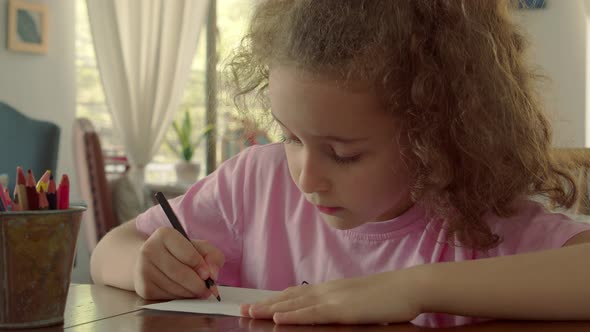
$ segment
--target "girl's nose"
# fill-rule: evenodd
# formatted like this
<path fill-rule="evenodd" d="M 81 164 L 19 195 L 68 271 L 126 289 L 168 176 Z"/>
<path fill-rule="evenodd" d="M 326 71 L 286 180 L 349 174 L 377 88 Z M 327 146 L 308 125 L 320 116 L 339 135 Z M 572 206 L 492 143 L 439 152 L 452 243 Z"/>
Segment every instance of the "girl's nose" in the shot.
<path fill-rule="evenodd" d="M 324 192 L 328 191 L 330 186 L 329 185 L 330 182 L 326 173 L 321 166 L 320 162 L 314 161 L 314 158 L 308 154 L 305 157 L 301 167 L 298 180 L 300 190 L 305 193 Z"/>

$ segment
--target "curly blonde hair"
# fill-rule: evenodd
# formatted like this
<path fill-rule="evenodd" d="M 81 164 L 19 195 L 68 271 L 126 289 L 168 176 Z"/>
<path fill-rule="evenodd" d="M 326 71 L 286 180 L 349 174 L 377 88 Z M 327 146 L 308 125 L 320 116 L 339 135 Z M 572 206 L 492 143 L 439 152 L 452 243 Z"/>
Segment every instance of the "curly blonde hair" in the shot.
<path fill-rule="evenodd" d="M 240 110 L 247 112 L 253 100 L 268 109 L 267 93 L 270 64 L 288 64 L 312 72 L 323 73 L 346 80 L 365 80 L 374 86 L 386 110 L 395 114 L 403 123 L 409 139 L 410 158 L 418 165 L 417 180 L 412 191 L 413 199 L 422 203 L 433 213 L 448 221 L 451 235 L 456 234 L 461 244 L 476 249 L 485 249 L 495 247 L 501 240 L 483 220 L 484 214 L 491 212 L 503 217 L 512 215 L 511 203 L 519 197 L 529 195 L 544 195 L 557 205 L 568 208 L 573 204 L 577 194 L 574 180 L 566 169 L 558 165 L 551 151 L 551 129 L 533 87 L 541 77 L 524 61 L 525 39 L 511 18 L 509 1 L 468 0 L 268 0 L 259 3 L 254 12 L 248 32 L 228 63 L 231 80 L 236 91 L 234 101 Z"/>

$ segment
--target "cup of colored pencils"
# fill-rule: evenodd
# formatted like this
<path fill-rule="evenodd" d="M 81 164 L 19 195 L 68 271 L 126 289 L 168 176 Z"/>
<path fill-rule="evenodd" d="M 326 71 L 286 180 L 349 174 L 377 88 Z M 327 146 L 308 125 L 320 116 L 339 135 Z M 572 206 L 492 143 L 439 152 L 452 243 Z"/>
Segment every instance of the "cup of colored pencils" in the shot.
<path fill-rule="evenodd" d="M 69 205 L 69 180 L 60 180 L 61 189 L 57 189 L 50 176 L 46 176 L 46 183 L 36 183 L 28 178 L 29 174 L 23 172 L 17 179 L 14 197 L 2 190 L 0 202 L 5 207 L 0 213 L 0 286 L 0 329 L 17 328 L 32 328 L 62 324 L 76 248 L 76 244 L 82 215 L 87 208 Z"/>

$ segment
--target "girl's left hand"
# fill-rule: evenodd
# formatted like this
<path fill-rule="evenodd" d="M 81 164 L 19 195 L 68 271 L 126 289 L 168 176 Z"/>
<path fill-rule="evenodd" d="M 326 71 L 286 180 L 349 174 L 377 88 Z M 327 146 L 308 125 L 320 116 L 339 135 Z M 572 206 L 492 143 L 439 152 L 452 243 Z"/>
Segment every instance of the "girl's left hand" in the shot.
<path fill-rule="evenodd" d="M 241 306 L 241 314 L 245 317 L 268 319 L 273 319 L 276 324 L 361 324 L 403 322 L 412 320 L 421 312 L 414 289 L 411 285 L 413 281 L 406 270 L 397 271 L 377 274 L 366 277 L 335 280 L 316 285 L 304 285 L 288 288 L 278 295 L 254 304 L 246 304 Z"/>

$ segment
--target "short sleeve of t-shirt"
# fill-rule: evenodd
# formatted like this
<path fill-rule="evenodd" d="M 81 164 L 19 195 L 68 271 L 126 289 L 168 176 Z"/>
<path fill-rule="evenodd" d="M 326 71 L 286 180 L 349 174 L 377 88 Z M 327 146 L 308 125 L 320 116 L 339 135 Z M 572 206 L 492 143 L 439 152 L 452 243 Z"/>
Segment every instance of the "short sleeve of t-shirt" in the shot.
<path fill-rule="evenodd" d="M 489 224 L 493 232 L 501 237 L 503 241 L 500 246 L 498 246 L 496 255 L 506 255 L 537 251 L 542 250 L 559 248 L 565 245 L 571 238 L 580 233 L 586 231 L 590 231 L 590 223 L 575 221 L 563 214 L 548 211 L 540 204 L 533 201 L 524 200 L 516 202 L 519 213 L 512 217 L 506 218 L 490 218 Z"/>

